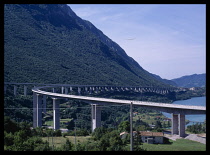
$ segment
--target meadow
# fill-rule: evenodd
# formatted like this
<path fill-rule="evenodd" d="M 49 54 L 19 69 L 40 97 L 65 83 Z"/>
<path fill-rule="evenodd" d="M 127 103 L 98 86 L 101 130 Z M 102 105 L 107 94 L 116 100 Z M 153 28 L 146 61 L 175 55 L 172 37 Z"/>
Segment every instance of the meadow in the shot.
<path fill-rule="evenodd" d="M 146 149 L 146 151 L 206 151 L 206 145 L 198 142 L 193 141 L 186 139 L 177 139 L 176 141 L 170 140 L 169 141 L 170 144 L 152 144 L 142 143 L 141 148 Z M 65 144 L 65 143 L 68 138 L 70 142 L 74 144 L 75 144 L 75 136 L 68 136 L 64 137 L 44 137 L 41 139 L 48 141 L 51 147 L 54 144 L 55 147 L 59 147 L 63 144 Z M 92 136 L 77 136 L 76 139 L 76 143 L 81 142 L 81 143 L 86 141 Z"/>

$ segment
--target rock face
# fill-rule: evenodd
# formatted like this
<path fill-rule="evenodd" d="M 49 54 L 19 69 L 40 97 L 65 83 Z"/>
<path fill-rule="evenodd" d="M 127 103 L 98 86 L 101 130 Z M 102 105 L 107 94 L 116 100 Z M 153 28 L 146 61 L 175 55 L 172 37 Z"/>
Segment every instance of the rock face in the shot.
<path fill-rule="evenodd" d="M 159 86 L 163 87 L 168 85 L 164 84 L 141 67 L 133 58 L 129 57 L 126 53 L 120 46 L 105 35 L 90 22 L 82 19 L 73 12 L 70 7 L 64 4 L 6 4 L 4 7 L 4 80 L 7 82 L 29 82 L 52 83 L 84 84 L 113 85 L 119 85 L 124 86 L 128 85 L 132 86 Z"/>

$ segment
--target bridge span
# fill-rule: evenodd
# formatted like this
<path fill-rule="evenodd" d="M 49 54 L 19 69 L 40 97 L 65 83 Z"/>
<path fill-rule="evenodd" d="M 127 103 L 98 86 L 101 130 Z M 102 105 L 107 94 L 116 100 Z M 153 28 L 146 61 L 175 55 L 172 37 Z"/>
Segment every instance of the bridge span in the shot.
<path fill-rule="evenodd" d="M 92 126 L 92 132 L 96 128 L 101 126 L 101 105 L 120 104 L 127 104 L 131 105 L 131 104 L 142 107 L 169 113 L 171 113 L 172 117 L 172 134 L 177 134 L 181 137 L 185 137 L 185 115 L 189 115 L 206 114 L 206 107 L 200 106 L 179 105 L 173 104 L 161 103 L 141 101 L 124 100 L 93 97 L 84 96 L 78 95 L 71 95 L 67 93 L 70 87 L 70 92 L 72 85 L 69 87 L 69 85 L 43 85 L 40 87 L 36 87 L 32 88 L 33 96 L 33 127 L 42 127 L 42 112 L 46 113 L 46 96 L 50 96 L 53 100 L 53 127 L 55 130 L 60 128 L 60 118 L 59 109 L 60 99 L 74 99 L 81 100 L 87 103 L 91 104 Z M 78 89 L 78 94 L 81 94 L 81 86 L 77 85 Z M 61 87 L 61 92 L 57 93 L 55 90 Z M 25 87 L 26 83 L 20 83 L 24 85 L 24 95 L 25 93 Z M 99 88 L 101 86 L 92 86 L 92 88 L 97 87 Z M 87 86 L 84 86 L 84 90 L 88 91 L 86 90 Z M 90 86 L 89 90 L 93 90 Z"/>

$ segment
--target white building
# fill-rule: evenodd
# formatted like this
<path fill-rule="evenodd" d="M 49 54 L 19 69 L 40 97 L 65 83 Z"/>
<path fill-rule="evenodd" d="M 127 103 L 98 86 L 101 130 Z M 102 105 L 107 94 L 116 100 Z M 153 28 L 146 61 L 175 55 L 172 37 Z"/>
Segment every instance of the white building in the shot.
<path fill-rule="evenodd" d="M 155 143 L 158 144 L 156 143 L 163 144 L 163 133 L 161 132 L 152 132 L 144 131 L 140 131 L 141 137 L 141 139 L 143 143 L 147 143 L 151 144 Z"/>
<path fill-rule="evenodd" d="M 156 132 L 144 131 L 140 131 L 141 139 L 143 143 L 154 144 L 163 144 L 163 138 L 164 134 L 161 132 Z M 126 135 L 130 134 L 126 132 L 122 132 L 121 134 L 120 132 L 120 136 L 123 140 L 126 136 Z M 133 131 L 133 135 L 134 137 L 137 132 L 135 131 Z"/>

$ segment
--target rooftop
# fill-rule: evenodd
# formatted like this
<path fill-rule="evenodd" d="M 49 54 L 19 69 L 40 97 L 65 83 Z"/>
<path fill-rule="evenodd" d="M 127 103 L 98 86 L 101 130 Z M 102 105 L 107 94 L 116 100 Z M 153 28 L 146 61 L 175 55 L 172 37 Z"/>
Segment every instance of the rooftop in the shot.
<path fill-rule="evenodd" d="M 161 132 L 156 132 L 144 131 L 140 131 L 140 135 L 143 136 L 157 136 L 155 137 L 159 136 L 159 137 L 163 136 L 163 133 Z M 130 134 L 127 132 L 123 132 L 119 134 L 121 135 L 119 136 L 126 134 Z M 136 134 L 138 132 L 134 131 L 133 130 L 133 134 Z"/>
<path fill-rule="evenodd" d="M 140 131 L 141 136 L 163 136 L 163 133 L 161 132 L 152 132 L 144 131 Z"/>

